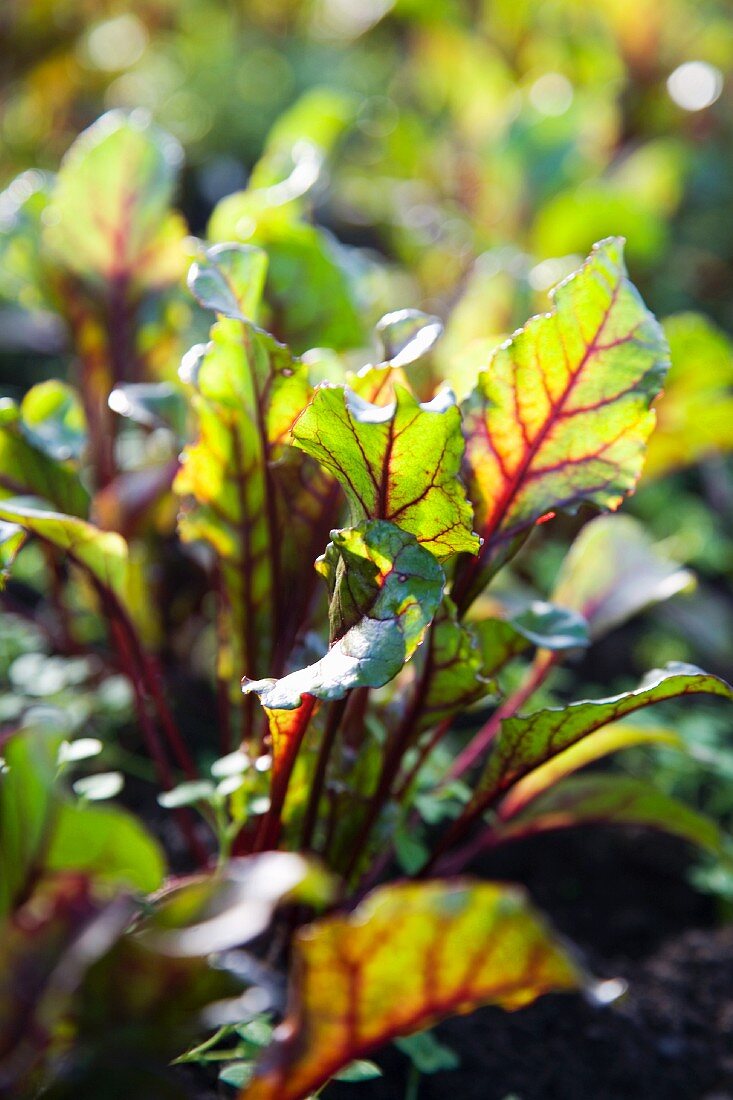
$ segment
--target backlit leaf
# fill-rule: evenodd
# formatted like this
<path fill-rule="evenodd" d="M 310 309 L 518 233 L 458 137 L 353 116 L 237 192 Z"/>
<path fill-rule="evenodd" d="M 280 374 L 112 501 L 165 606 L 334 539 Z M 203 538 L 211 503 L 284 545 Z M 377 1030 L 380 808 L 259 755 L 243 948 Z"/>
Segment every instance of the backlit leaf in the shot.
<path fill-rule="evenodd" d="M 111 590 L 119 599 L 125 600 L 125 590 L 128 577 L 128 554 L 126 541 L 119 535 L 110 531 L 104 531 L 80 518 L 35 508 L 9 500 L 0 502 L 0 520 L 17 524 L 65 553 L 69 560 L 86 570 L 103 588 Z"/>
<path fill-rule="evenodd" d="M 421 642 L 440 601 L 444 582 L 443 572 L 433 556 L 419 544 L 413 536 L 389 523 L 375 521 L 362 527 L 333 532 L 333 542 L 341 560 L 337 571 L 332 605 L 339 609 L 331 618 L 337 625 L 337 635 L 327 654 L 316 663 L 282 678 L 244 682 L 243 691 L 255 692 L 268 710 L 294 710 L 307 695 L 321 700 L 342 698 L 354 687 L 381 687 L 397 674 Z"/>
<path fill-rule="evenodd" d="M 623 263 L 621 240 L 610 239 L 599 244 L 580 270 L 555 288 L 552 312 L 533 319 L 498 349 L 464 406 L 465 466 L 469 497 L 475 506 L 477 528 L 490 544 L 510 538 L 551 512 L 574 509 L 586 502 L 604 509 L 615 509 L 634 485 L 641 471 L 645 445 L 655 421 L 650 405 L 660 390 L 669 361 L 663 333 L 629 280 Z"/>
<path fill-rule="evenodd" d="M 634 691 L 605 699 L 572 703 L 563 708 L 549 708 L 530 715 L 509 718 L 504 721 L 475 793 L 471 806 L 486 804 L 499 796 L 521 778 L 553 757 L 608 724 L 653 704 L 692 694 L 710 694 L 729 699 L 733 698 L 733 690 L 724 680 L 702 672 L 691 665 L 669 664 L 666 669 L 653 671 L 639 688 Z"/>
<path fill-rule="evenodd" d="M 182 242 L 186 230 L 179 217 L 168 210 L 182 154 L 176 139 L 155 127 L 142 112 L 110 111 L 85 131 L 68 151 L 59 172 L 46 215 L 46 239 L 55 261 L 94 287 L 122 280 L 139 288 L 151 288 L 178 280 L 186 266 Z"/>
<path fill-rule="evenodd" d="M 599 638 L 649 605 L 669 598 L 694 584 L 693 575 L 665 557 L 634 518 L 626 515 L 600 516 L 586 524 L 575 540 L 561 567 L 552 596 L 554 602 L 568 609 L 574 609 L 585 617 L 592 638 Z"/>
<path fill-rule="evenodd" d="M 32 495 L 48 501 L 53 507 L 65 513 L 81 516 L 88 516 L 90 501 L 89 494 L 80 481 L 77 470 L 70 464 L 51 457 L 33 436 L 32 431 L 25 423 L 22 409 L 9 399 L 0 399 L 0 498 Z"/>
<path fill-rule="evenodd" d="M 533 800 L 525 809 L 499 828 L 498 836 L 501 840 L 523 836 L 538 832 L 593 823 L 628 825 L 660 829 L 707 849 L 718 851 L 721 842 L 720 831 L 714 822 L 644 781 L 620 775 L 591 774 L 584 776 L 572 776 Z"/>
<path fill-rule="evenodd" d="M 267 254 L 261 249 L 244 245 L 222 244 L 209 249 L 203 258 L 192 265 L 188 278 L 189 288 L 202 306 L 215 311 L 223 316 L 242 321 L 255 320 L 262 297 L 267 269 Z"/>
<path fill-rule="evenodd" d="M 381 407 L 366 402 L 345 388 L 322 386 L 293 428 L 294 444 L 314 457 L 341 482 L 351 505 L 354 523 L 370 518 L 389 520 L 415 535 L 421 543 L 441 558 L 458 551 L 476 552 L 479 542 L 472 531 L 472 513 L 458 475 L 464 446 L 460 430 L 460 413 L 447 390 L 427 404 L 420 404 L 407 391 L 397 388 L 396 403 Z"/>
<path fill-rule="evenodd" d="M 359 1059 L 390 1039 L 418 1031 L 451 1014 L 467 1012 L 484 1003 L 517 1010 L 548 991 L 576 989 L 584 983 L 583 975 L 527 904 L 522 893 L 513 887 L 462 880 L 387 886 L 372 892 L 353 913 L 328 917 L 302 929 L 296 935 L 289 1015 L 278 1030 L 242 1100 L 302 1100 L 355 1058 Z"/>
<path fill-rule="evenodd" d="M 287 348 L 249 324 L 224 318 L 213 325 L 211 343 L 192 352 L 184 363 L 184 375 L 195 387 L 193 402 L 198 416 L 198 440 L 183 451 L 182 466 L 174 484 L 175 492 L 187 499 L 178 526 L 184 540 L 203 540 L 212 546 L 218 558 L 226 599 L 222 601 L 220 631 L 219 676 L 230 685 L 235 700 L 241 674 L 256 675 L 270 667 L 272 645 L 284 618 L 277 608 L 284 597 L 277 572 L 284 538 L 271 464 L 310 394 L 305 368 L 293 360 Z"/>
<path fill-rule="evenodd" d="M 661 745 L 669 748 L 684 749 L 684 741 L 671 730 L 631 725 L 625 722 L 610 724 L 586 736 L 555 755 L 514 784 L 501 802 L 497 812 L 502 821 L 512 817 L 544 791 L 551 788 L 566 776 L 607 755 L 624 749 L 644 744 Z"/>
<path fill-rule="evenodd" d="M 55 378 L 32 387 L 23 398 L 20 411 L 24 430 L 31 443 L 56 461 L 79 460 L 84 452 L 87 440 L 85 417 L 81 401 L 73 388 Z"/>
<path fill-rule="evenodd" d="M 730 451 L 733 447 L 733 347 L 727 336 L 702 315 L 684 313 L 668 318 L 664 323 L 664 330 L 670 345 L 672 364 L 657 411 L 657 426 L 650 440 L 645 468 L 645 478 L 659 477 L 672 470 L 694 463 L 711 454 Z"/>
<path fill-rule="evenodd" d="M 22 527 L 16 524 L 0 521 L 0 591 L 3 590 L 13 562 L 24 543 L 26 535 Z"/>

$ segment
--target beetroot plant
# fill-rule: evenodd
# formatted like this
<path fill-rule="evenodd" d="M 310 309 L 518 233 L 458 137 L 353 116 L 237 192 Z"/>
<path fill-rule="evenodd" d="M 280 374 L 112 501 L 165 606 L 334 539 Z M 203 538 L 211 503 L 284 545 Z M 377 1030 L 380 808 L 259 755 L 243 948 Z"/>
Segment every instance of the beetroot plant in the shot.
<path fill-rule="evenodd" d="M 516 1010 L 547 991 L 592 988 L 592 979 L 516 888 L 465 876 L 478 854 L 540 831 L 597 822 L 653 826 L 714 850 L 720 841 L 714 825 L 641 780 L 586 766 L 630 745 L 682 743 L 674 732 L 636 717 L 645 708 L 696 693 L 731 698 L 728 684 L 689 665 L 669 665 L 628 693 L 555 706 L 532 702 L 562 661 L 653 601 L 684 588 L 689 576 L 661 556 L 631 519 L 605 515 L 583 526 L 546 600 L 512 586 L 512 561 L 536 528 L 562 513 L 615 512 L 639 479 L 669 358 L 663 332 L 627 276 L 620 239 L 602 240 L 579 269 L 554 290 L 550 307 L 496 348 L 461 405 L 429 368 L 441 321 L 411 308 L 387 314 L 376 327 L 378 362 L 359 367 L 353 348 L 363 342 L 351 276 L 327 235 L 310 222 L 300 179 L 304 153 L 262 161 L 247 192 L 228 198 L 211 223 L 235 228 L 240 240 L 195 242 L 170 204 L 178 155 L 175 143 L 136 116 L 111 115 L 81 137 L 54 178 L 21 177 L 4 198 L 4 296 L 62 318 L 69 336 L 74 384 L 49 380 L 2 404 L 0 431 L 0 534 L 9 609 L 55 622 L 51 649 L 60 659 L 92 653 L 98 680 L 120 673 L 131 686 L 136 734 L 155 771 L 159 794 L 158 834 L 168 837 L 179 874 L 168 875 L 159 840 L 123 807 L 96 803 L 119 788 L 115 773 L 87 765 L 90 717 L 71 730 L 59 708 L 29 706 L 5 724 L 0 792 L 0 915 L 6 926 L 0 949 L 0 1089 L 36 1089 L 49 1080 L 60 1097 L 103 1072 L 111 1056 L 107 1028 L 123 1026 L 124 1082 L 152 1081 L 169 1059 L 233 1061 L 247 1100 L 302 1100 L 384 1043 L 485 1003 Z M 187 736 L 186 685 L 196 682 L 205 699 L 203 731 Z M 27 597 L 32 546 L 39 548 L 34 602 Z M 115 759 L 116 744 L 100 744 L 102 762 Z M 80 766 L 94 773 L 70 784 Z"/>

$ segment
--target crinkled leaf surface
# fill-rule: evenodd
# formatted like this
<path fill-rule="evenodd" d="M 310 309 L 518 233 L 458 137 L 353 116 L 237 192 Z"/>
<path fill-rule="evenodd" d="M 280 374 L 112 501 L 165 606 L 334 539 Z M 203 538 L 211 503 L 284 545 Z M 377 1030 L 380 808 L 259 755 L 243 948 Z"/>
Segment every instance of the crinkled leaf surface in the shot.
<path fill-rule="evenodd" d="M 672 470 L 694 463 L 715 452 L 729 452 L 733 447 L 733 347 L 727 336 L 702 315 L 684 313 L 665 319 L 664 330 L 670 346 L 672 365 L 657 411 L 657 426 L 650 440 L 645 468 L 645 477 L 659 477 Z"/>
<path fill-rule="evenodd" d="M 349 690 L 358 687 L 381 687 L 396 675 L 421 642 L 441 599 L 445 575 L 431 553 L 423 548 L 412 535 L 384 521 L 375 521 L 360 528 L 351 528 L 333 533 L 333 542 L 343 564 L 338 567 L 332 604 L 339 608 L 332 618 L 342 632 L 324 657 L 316 663 L 282 678 L 245 682 L 243 691 L 257 693 L 267 710 L 292 710 L 300 706 L 305 695 L 323 700 L 343 698 Z"/>
<path fill-rule="evenodd" d="M 669 362 L 664 334 L 626 275 L 620 239 L 610 239 L 599 244 L 581 269 L 554 290 L 553 312 L 534 318 L 498 349 L 464 405 L 465 466 L 468 494 L 475 507 L 477 528 L 490 543 L 510 538 L 552 511 L 576 509 L 582 502 L 614 510 L 634 485 L 641 471 L 645 445 L 655 421 L 650 405 L 660 390 Z"/>
<path fill-rule="evenodd" d="M 405 390 L 396 387 L 396 402 L 382 407 L 368 403 L 346 388 L 322 386 L 293 428 L 294 444 L 313 456 L 341 483 L 349 499 L 355 523 L 367 519 L 386 519 L 415 535 L 419 542 L 441 558 L 458 551 L 476 552 L 478 541 L 472 530 L 472 514 L 459 475 L 463 444 L 460 428 L 460 413 L 447 390 L 428 403 L 421 404 Z"/>
<path fill-rule="evenodd" d="M 626 515 L 600 516 L 586 524 L 574 542 L 561 567 L 552 596 L 554 602 L 580 613 L 587 620 L 590 633 L 594 639 L 602 636 L 649 605 L 669 598 L 694 584 L 693 575 L 664 556 L 634 518 Z"/>
<path fill-rule="evenodd" d="M 185 271 L 185 255 L 182 244 L 186 229 L 179 217 L 168 212 L 182 153 L 176 139 L 154 126 L 143 112 L 126 113 L 115 110 L 104 115 L 81 135 L 68 152 L 59 171 L 46 216 L 46 241 L 57 263 L 93 286 L 109 284 L 121 279 L 140 288 L 150 288 L 176 281 Z"/>
<path fill-rule="evenodd" d="M 725 681 L 703 672 L 691 665 L 671 664 L 664 669 L 655 671 L 634 691 L 605 699 L 573 703 L 563 708 L 549 708 L 527 716 L 517 716 L 504 721 L 475 793 L 472 806 L 484 804 L 500 795 L 518 780 L 556 755 L 608 724 L 653 704 L 692 694 L 710 694 L 729 699 L 733 698 L 733 690 Z"/>
<path fill-rule="evenodd" d="M 242 1097 L 247 1100 L 302 1100 L 344 1066 L 392 1038 L 419 1030 L 446 1016 L 489 1003 L 516 1010 L 547 991 L 577 989 L 585 978 L 514 887 L 459 880 L 394 885 L 375 890 L 352 914 L 331 916 L 305 927 L 296 935 L 290 1011 Z"/>
<path fill-rule="evenodd" d="M 501 840 L 560 828 L 586 824 L 625 824 L 660 829 L 707 849 L 718 850 L 721 842 L 719 829 L 715 823 L 646 782 L 635 778 L 617 775 L 591 774 L 570 777 L 530 802 L 524 810 L 499 827 L 498 836 Z"/>

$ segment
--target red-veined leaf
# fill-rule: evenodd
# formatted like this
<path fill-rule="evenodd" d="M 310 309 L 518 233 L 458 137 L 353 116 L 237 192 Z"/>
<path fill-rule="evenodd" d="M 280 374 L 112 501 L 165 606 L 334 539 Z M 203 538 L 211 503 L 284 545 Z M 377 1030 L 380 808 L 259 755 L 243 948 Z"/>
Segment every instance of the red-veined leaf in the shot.
<path fill-rule="evenodd" d="M 522 892 L 509 886 L 460 880 L 386 886 L 371 893 L 352 914 L 328 917 L 300 930 L 296 937 L 289 1015 L 276 1034 L 242 1100 L 302 1100 L 348 1063 L 393 1038 L 420 1030 L 451 1014 L 468 1012 L 482 1004 L 496 1004 L 513 1011 L 549 991 L 576 989 L 584 984 L 584 976 L 526 902 Z"/>

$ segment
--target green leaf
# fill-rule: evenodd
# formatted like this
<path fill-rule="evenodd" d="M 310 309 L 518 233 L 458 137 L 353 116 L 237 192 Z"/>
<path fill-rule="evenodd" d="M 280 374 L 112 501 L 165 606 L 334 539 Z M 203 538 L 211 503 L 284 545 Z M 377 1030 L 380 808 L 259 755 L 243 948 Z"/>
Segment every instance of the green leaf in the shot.
<path fill-rule="evenodd" d="M 195 387 L 193 403 L 198 416 L 198 440 L 184 450 L 174 489 L 185 501 L 178 528 L 184 541 L 201 540 L 211 544 L 218 558 L 225 595 L 220 612 L 219 678 L 230 686 L 231 700 L 238 699 L 241 674 L 256 676 L 270 667 L 273 645 L 282 628 L 287 609 L 278 570 L 288 535 L 278 512 L 277 491 L 271 467 L 288 437 L 291 425 L 307 401 L 310 389 L 305 368 L 293 360 L 287 348 L 251 325 L 225 318 L 213 325 L 210 345 L 193 349 L 184 363 L 185 376 Z"/>
<path fill-rule="evenodd" d="M 685 742 L 671 730 L 631 725 L 626 722 L 610 724 L 582 738 L 534 769 L 513 785 L 498 807 L 498 815 L 503 821 L 511 818 L 530 802 L 544 791 L 552 787 L 566 776 L 607 755 L 628 748 L 646 744 L 685 750 Z"/>
<path fill-rule="evenodd" d="M 431 1031 L 423 1031 L 410 1036 L 395 1038 L 395 1044 L 403 1053 L 407 1055 L 419 1073 L 429 1075 L 439 1072 L 455 1069 L 460 1065 L 460 1059 L 453 1050 L 438 1040 Z"/>
<path fill-rule="evenodd" d="M 528 716 L 517 716 L 504 721 L 476 790 L 471 806 L 484 805 L 494 800 L 520 779 L 556 755 L 608 724 L 653 704 L 692 694 L 709 694 L 728 699 L 733 698 L 733 689 L 724 681 L 690 665 L 670 664 L 665 669 L 653 671 L 635 691 L 604 699 L 573 703 L 565 707 L 544 709 Z"/>
<path fill-rule="evenodd" d="M 244 245 L 222 244 L 209 249 L 200 260 L 194 263 L 189 271 L 188 284 L 191 291 L 203 307 L 235 320 L 247 321 L 256 319 L 262 298 L 267 270 L 267 255 L 262 249 Z"/>
<path fill-rule="evenodd" d="M 244 693 L 255 692 L 268 710 L 295 710 L 306 695 L 318 699 L 341 699 L 354 687 L 381 687 L 397 674 L 421 642 L 440 601 L 444 580 L 443 572 L 433 556 L 408 533 L 386 522 L 376 520 L 361 527 L 331 533 L 340 560 L 331 604 L 338 609 L 331 617 L 336 625 L 337 636 L 327 654 L 316 663 L 279 679 L 264 679 L 243 684 Z"/>
<path fill-rule="evenodd" d="M 591 774 L 586 776 L 573 776 L 535 799 L 521 812 L 504 825 L 498 826 L 498 838 L 504 840 L 538 832 L 593 823 L 629 825 L 660 829 L 704 848 L 717 851 L 721 843 L 720 831 L 715 823 L 642 780 L 618 775 Z"/>
<path fill-rule="evenodd" d="M 663 555 L 636 520 L 626 515 L 600 516 L 584 526 L 575 540 L 561 567 L 552 596 L 553 601 L 568 609 L 573 609 L 586 619 L 591 637 L 597 639 L 623 623 L 649 605 L 667 599 L 688 588 L 695 582 L 693 576 Z"/>
<path fill-rule="evenodd" d="M 510 1010 L 528 1004 L 547 991 L 579 988 L 585 982 L 582 973 L 527 904 L 521 891 L 504 885 L 461 880 L 398 884 L 375 890 L 351 913 L 329 916 L 301 929 L 296 935 L 287 1022 L 265 1054 L 242 1100 L 302 1100 L 344 1066 L 386 1041 L 418 1031 L 452 1013 L 467 1012 L 482 1004 L 496 1004 Z"/>
<path fill-rule="evenodd" d="M 488 636 L 490 625 L 459 621 L 455 606 L 448 596 L 444 596 L 429 636 L 429 649 L 426 658 L 430 663 L 430 674 L 427 681 L 420 714 L 415 724 L 415 733 L 431 728 L 456 712 L 484 698 L 494 690 L 495 684 L 491 677 L 496 670 Z M 520 649 L 527 645 L 521 638 Z"/>
<path fill-rule="evenodd" d="M 0 196 L 0 298 L 28 310 L 51 309 L 54 304 L 48 281 L 42 250 L 42 219 L 48 203 L 52 185 L 52 176 L 32 170 L 19 175 Z"/>
<path fill-rule="evenodd" d="M 71 459 L 77 461 L 83 456 L 87 441 L 86 422 L 82 404 L 76 390 L 55 378 L 32 387 L 24 397 L 20 407 L 21 419 L 26 436 L 32 444 L 57 462 L 63 462 Z"/>
<path fill-rule="evenodd" d="M 560 650 L 587 647 L 589 643 L 587 622 L 584 617 L 565 606 L 560 606 L 542 601 L 533 601 L 527 607 L 512 615 L 509 621 L 512 627 L 536 647 L 552 650 Z"/>
<path fill-rule="evenodd" d="M 672 365 L 657 411 L 658 423 L 650 441 L 645 470 L 645 477 L 661 477 L 672 470 L 689 465 L 717 452 L 728 453 L 733 447 L 733 347 L 728 337 L 704 316 L 692 313 L 682 313 L 666 319 L 663 327 L 670 346 Z"/>
<path fill-rule="evenodd" d="M 460 551 L 476 552 L 478 539 L 473 533 L 471 509 L 458 477 L 463 449 L 459 412 L 447 390 L 428 403 L 420 404 L 404 389 L 396 388 L 396 403 L 381 407 L 368 403 L 350 391 L 339 387 L 321 386 L 293 428 L 293 443 L 318 460 L 342 485 L 348 497 L 354 523 L 369 519 L 389 520 L 415 535 L 420 543 L 441 558 Z"/>
<path fill-rule="evenodd" d="M 36 864 L 51 823 L 54 803 L 53 794 L 58 749 L 63 735 L 52 730 L 39 729 L 35 730 L 27 729 L 13 737 L 3 746 L 4 770 L 0 772 L 0 921 L 11 912 L 18 898 L 23 894 L 29 877 Z"/>
<path fill-rule="evenodd" d="M 159 844 L 132 815 L 118 807 L 63 803 L 56 810 L 43 864 L 51 871 L 68 870 L 88 874 L 99 880 L 107 880 L 132 887 L 144 893 L 150 893 L 161 885 L 166 869 L 165 859 Z"/>
<path fill-rule="evenodd" d="M 80 481 L 78 473 L 69 463 L 52 458 L 24 422 L 22 409 L 9 399 L 1 398 L 0 403 L 0 500 L 7 497 L 34 496 L 48 501 L 51 506 L 71 515 L 88 516 L 90 502 L 89 494 Z"/>
<path fill-rule="evenodd" d="M 334 1075 L 334 1079 L 340 1081 L 353 1082 L 357 1082 L 374 1079 L 382 1076 L 382 1070 L 373 1062 L 365 1060 L 356 1060 Z"/>
<path fill-rule="evenodd" d="M 393 368 L 401 368 L 414 362 L 430 350 L 443 332 L 443 325 L 439 318 L 415 309 L 405 309 L 389 313 L 382 317 L 375 327 L 375 332 L 381 346 L 383 360 Z"/>
<path fill-rule="evenodd" d="M 45 217 L 47 244 L 56 263 L 80 277 L 94 288 L 122 281 L 139 289 L 149 289 L 177 281 L 186 265 L 183 244 L 185 228 L 179 217 L 168 212 L 182 154 L 176 139 L 154 126 L 143 112 L 110 111 L 86 130 L 74 143 L 62 163 Z"/>
<path fill-rule="evenodd" d="M 553 511 L 575 511 L 583 503 L 603 509 L 616 509 L 641 474 L 645 445 L 655 422 L 649 406 L 660 391 L 669 362 L 663 333 L 628 279 L 623 262 L 621 240 L 610 239 L 597 245 L 582 268 L 555 289 L 552 312 L 532 319 L 499 348 L 463 407 L 466 442 L 465 468 L 469 498 L 474 502 L 477 526 L 488 547 L 510 539 Z"/>
<path fill-rule="evenodd" d="M 104 531 L 83 520 L 76 517 L 38 509 L 9 500 L 0 502 L 0 520 L 16 524 L 66 553 L 70 561 L 86 570 L 102 587 L 111 591 L 121 600 L 125 602 L 128 577 L 128 555 L 126 542 L 119 534 L 109 531 Z"/>
<path fill-rule="evenodd" d="M 25 531 L 17 524 L 0 521 L 0 593 L 4 588 L 12 565 L 18 553 L 24 544 L 26 536 Z"/>

